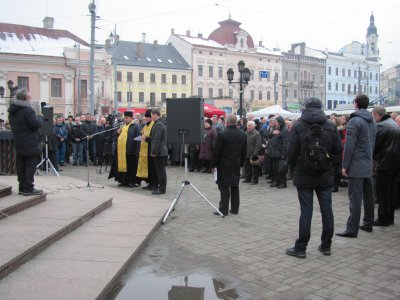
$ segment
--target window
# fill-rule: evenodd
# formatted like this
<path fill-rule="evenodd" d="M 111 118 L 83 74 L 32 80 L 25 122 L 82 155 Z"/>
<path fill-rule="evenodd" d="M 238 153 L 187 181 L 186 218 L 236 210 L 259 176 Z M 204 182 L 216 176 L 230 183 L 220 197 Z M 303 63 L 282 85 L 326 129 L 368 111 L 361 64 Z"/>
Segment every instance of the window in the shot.
<path fill-rule="evenodd" d="M 348 77 L 351 77 L 351 69 L 348 69 Z"/>
<path fill-rule="evenodd" d="M 284 94 L 285 101 L 287 98 L 288 100 L 288 96 L 289 92 L 288 89 L 285 89 Z"/>
<path fill-rule="evenodd" d="M 213 98 L 213 88 L 209 88 L 208 98 L 209 96 L 209 98 Z"/>
<path fill-rule="evenodd" d="M 17 88 L 24 88 L 29 91 L 29 77 L 22 77 L 18 76 L 17 80 L 18 82 L 17 86 L 19 87 Z"/>
<path fill-rule="evenodd" d="M 182 84 L 186 84 L 186 75 L 182 75 L 181 78 L 181 82 Z"/>
<path fill-rule="evenodd" d="M 351 85 L 349 84 L 348 83 L 347 94 L 351 94 Z"/>
<path fill-rule="evenodd" d="M 223 98 L 223 89 L 220 88 L 218 91 L 218 94 L 219 98 Z"/>
<path fill-rule="evenodd" d="M 335 70 L 335 75 L 338 76 L 339 70 L 337 67 Z"/>
<path fill-rule="evenodd" d="M 177 93 L 172 93 L 172 98 L 177 98 Z"/>
<path fill-rule="evenodd" d="M 331 82 L 328 82 L 328 90 L 331 90 Z"/>
<path fill-rule="evenodd" d="M 320 77 L 320 83 L 322 84 L 324 80 L 324 76 L 322 74 Z"/>
<path fill-rule="evenodd" d="M 274 77 L 274 82 L 278 82 L 278 79 L 279 75 L 276 71 Z"/>
<path fill-rule="evenodd" d="M 151 83 L 155 83 L 156 79 L 156 77 L 155 73 L 151 73 L 150 76 L 150 81 Z"/>
<path fill-rule="evenodd" d="M 372 72 L 370 72 L 369 77 L 370 80 L 372 80 Z"/>
<path fill-rule="evenodd" d="M 357 72 L 358 71 L 354 70 L 354 78 L 357 78 Z"/>
<path fill-rule="evenodd" d="M 378 73 L 376 73 L 375 76 L 375 80 L 378 81 Z"/>
<path fill-rule="evenodd" d="M 132 72 L 127 72 L 127 80 L 128 82 L 132 82 Z"/>
<path fill-rule="evenodd" d="M 139 102 L 144 102 L 144 92 L 139 92 Z"/>
<path fill-rule="evenodd" d="M 51 80 L 51 97 L 62 97 L 62 91 L 61 87 L 62 81 L 61 79 L 53 78 Z"/>
<path fill-rule="evenodd" d="M 343 67 L 342 69 L 342 76 L 345 77 L 346 75 L 346 71 Z"/>
<path fill-rule="evenodd" d="M 271 92 L 269 91 L 267 91 L 267 100 L 271 100 Z"/>
<path fill-rule="evenodd" d="M 340 84 L 336 83 L 335 86 L 335 91 L 338 91 L 338 85 Z"/>
<path fill-rule="evenodd" d="M 173 84 L 177 84 L 177 75 L 172 75 L 172 82 Z"/>
<path fill-rule="evenodd" d="M 369 92 L 371 95 L 372 91 L 372 86 L 370 86 L 369 88 Z"/>
<path fill-rule="evenodd" d="M 209 77 L 212 78 L 213 76 L 213 66 L 209 66 Z"/>
<path fill-rule="evenodd" d="M 331 67 L 328 67 L 328 75 L 331 75 Z"/>
<path fill-rule="evenodd" d="M 81 80 L 80 96 L 82 98 L 87 98 L 87 89 L 88 91 L 87 84 L 87 80 Z"/>
<path fill-rule="evenodd" d="M 346 91 L 345 90 L 345 84 L 342 84 L 342 92 Z"/>
<path fill-rule="evenodd" d="M 263 96 L 262 91 L 259 91 L 258 95 L 259 93 L 258 98 L 260 100 L 264 99 L 261 97 Z"/>
<path fill-rule="evenodd" d="M 152 92 L 150 94 L 150 106 L 154 107 L 155 105 L 156 107 L 156 99 L 155 94 L 156 93 Z"/>
<path fill-rule="evenodd" d="M 186 93 L 182 93 L 181 97 L 184 98 L 186 98 Z"/>
<path fill-rule="evenodd" d="M 289 80 L 288 79 L 289 76 L 287 70 L 285 73 L 285 80 Z"/>
<path fill-rule="evenodd" d="M 222 80 L 223 76 L 223 67 L 219 67 L 218 70 L 219 78 L 221 78 Z"/>
<path fill-rule="evenodd" d="M 357 93 L 357 88 L 356 84 L 354 84 L 353 89 L 353 94 L 356 95 Z"/>
<path fill-rule="evenodd" d="M 166 83 L 166 74 L 162 74 L 161 77 L 161 83 Z"/>
<path fill-rule="evenodd" d="M 297 99 L 297 90 L 294 90 L 294 99 Z"/>
<path fill-rule="evenodd" d="M 375 94 L 378 94 L 378 89 L 379 88 L 375 87 Z"/>
<path fill-rule="evenodd" d="M 122 72 L 121 71 L 117 71 L 117 81 L 122 81 Z"/>
<path fill-rule="evenodd" d="M 255 97 L 255 93 L 254 90 L 251 90 L 250 93 L 250 97 L 251 101 L 253 101 Z"/>
<path fill-rule="evenodd" d="M 201 77 L 203 76 L 203 66 L 202 65 L 198 65 L 198 76 Z"/>
<path fill-rule="evenodd" d="M 144 82 L 144 73 L 139 73 L 139 82 Z"/>
<path fill-rule="evenodd" d="M 162 106 L 164 107 L 166 103 L 166 93 L 161 93 L 161 98 Z"/>
<path fill-rule="evenodd" d="M 122 101 L 122 93 L 123 92 L 119 91 L 117 93 L 117 101 L 120 102 Z"/>
<path fill-rule="evenodd" d="M 297 79 L 297 72 L 294 72 L 294 80 L 296 83 Z"/>
<path fill-rule="evenodd" d="M 198 97 L 203 97 L 203 88 L 198 88 Z"/>
<path fill-rule="evenodd" d="M 127 102 L 132 102 L 132 92 L 128 91 L 127 94 Z"/>
<path fill-rule="evenodd" d="M 244 41 L 242 38 L 240 41 L 240 47 L 243 48 L 244 46 Z"/>

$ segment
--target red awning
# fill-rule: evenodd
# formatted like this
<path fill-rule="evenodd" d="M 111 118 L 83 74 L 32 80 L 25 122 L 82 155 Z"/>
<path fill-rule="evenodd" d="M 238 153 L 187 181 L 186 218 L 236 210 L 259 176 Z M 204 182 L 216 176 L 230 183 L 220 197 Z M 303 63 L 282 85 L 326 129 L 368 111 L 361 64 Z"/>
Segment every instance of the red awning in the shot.
<path fill-rule="evenodd" d="M 205 103 L 204 104 L 204 114 L 205 116 L 210 118 L 214 115 L 217 115 L 218 117 L 227 115 L 226 114 L 226 112 L 212 105 Z"/>
<path fill-rule="evenodd" d="M 122 113 L 126 111 L 131 111 L 135 114 L 137 113 L 142 114 L 144 115 L 147 109 L 148 108 L 118 108 L 118 112 L 121 112 Z"/>

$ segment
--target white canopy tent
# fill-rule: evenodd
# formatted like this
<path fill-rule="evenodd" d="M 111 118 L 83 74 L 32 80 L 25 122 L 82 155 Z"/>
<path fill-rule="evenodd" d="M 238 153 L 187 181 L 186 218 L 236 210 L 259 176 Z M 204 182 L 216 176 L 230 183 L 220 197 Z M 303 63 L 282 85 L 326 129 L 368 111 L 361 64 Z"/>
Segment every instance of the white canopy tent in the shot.
<path fill-rule="evenodd" d="M 283 117 L 296 118 L 298 118 L 302 115 L 299 113 L 293 113 L 289 111 L 285 110 L 279 105 L 274 105 L 272 106 L 266 107 L 266 108 L 255 111 L 247 114 L 247 116 L 252 115 L 256 117 L 257 118 L 264 117 L 269 118 L 267 117 L 271 114 L 278 114 Z"/>

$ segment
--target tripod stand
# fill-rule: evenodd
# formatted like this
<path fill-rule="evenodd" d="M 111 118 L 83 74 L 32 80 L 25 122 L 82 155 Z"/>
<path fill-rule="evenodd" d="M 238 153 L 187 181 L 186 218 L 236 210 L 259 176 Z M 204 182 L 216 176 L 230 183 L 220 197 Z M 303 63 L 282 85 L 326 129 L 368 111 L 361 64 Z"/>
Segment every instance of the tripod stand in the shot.
<path fill-rule="evenodd" d="M 185 188 L 185 187 L 189 185 L 191 187 L 217 212 L 224 219 L 224 215 L 196 188 L 188 179 L 188 145 L 184 143 L 184 133 L 183 135 L 184 154 L 185 170 L 185 178 L 182 182 L 181 188 L 180 189 L 177 193 L 171 205 L 167 211 L 162 221 L 161 220 L 161 224 L 164 224 L 167 219 L 169 215 L 174 209 Z"/>
<path fill-rule="evenodd" d="M 54 167 L 48 156 L 48 135 L 45 135 L 45 156 L 42 160 L 37 166 L 36 169 L 39 169 L 45 162 L 45 167 L 47 177 L 52 171 L 56 176 L 59 176 L 59 174 L 55 168 Z M 50 167 L 50 172 L 49 169 L 49 165 Z"/>

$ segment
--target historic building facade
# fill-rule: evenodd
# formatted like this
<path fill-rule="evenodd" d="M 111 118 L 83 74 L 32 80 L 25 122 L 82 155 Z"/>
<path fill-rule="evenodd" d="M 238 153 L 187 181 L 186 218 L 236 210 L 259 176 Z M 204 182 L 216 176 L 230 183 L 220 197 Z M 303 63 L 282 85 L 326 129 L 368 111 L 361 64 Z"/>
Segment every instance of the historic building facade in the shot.
<path fill-rule="evenodd" d="M 239 81 L 238 62 L 242 60 L 251 72 L 251 79 L 244 90 L 243 99 L 243 106 L 247 112 L 275 104 L 282 104 L 282 56 L 280 51 L 269 50 L 260 43 L 255 45 L 251 35 L 239 27 L 242 24 L 230 18 L 219 23 L 220 27 L 215 30 L 205 39 L 201 33 L 193 37 L 188 30 L 185 35 L 176 34 L 173 29 L 168 40 L 191 66 L 193 70 L 192 94 L 197 96 L 204 97 L 206 101 L 228 112 L 237 112 L 239 105 L 239 83 L 229 84 L 226 73 L 229 68 L 234 69 L 234 82 Z M 261 71 L 265 74 L 268 76 L 261 76 Z"/>
<path fill-rule="evenodd" d="M 166 98 L 184 98 L 192 96 L 192 71 L 190 66 L 172 45 L 161 45 L 156 41 L 153 43 L 120 41 L 118 35 L 113 41 L 109 40 L 106 41 L 106 49 L 112 57 L 113 67 L 113 82 L 112 89 L 117 101 L 117 106 L 119 109 L 132 108 L 156 107 L 162 109 L 166 107 Z"/>

